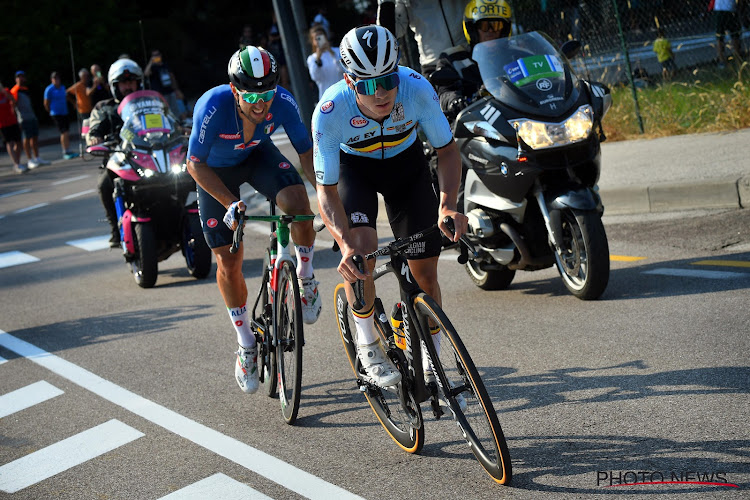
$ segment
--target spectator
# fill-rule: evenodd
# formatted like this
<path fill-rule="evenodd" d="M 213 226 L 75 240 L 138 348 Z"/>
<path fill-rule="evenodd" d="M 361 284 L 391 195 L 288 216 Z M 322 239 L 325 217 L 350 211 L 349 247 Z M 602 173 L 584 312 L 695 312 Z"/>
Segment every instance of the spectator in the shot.
<path fill-rule="evenodd" d="M 23 137 L 23 148 L 28 159 L 27 164 L 29 170 L 41 165 L 49 164 L 49 162 L 40 158 L 38 145 L 39 127 L 39 123 L 34 111 L 31 101 L 28 87 L 26 85 L 26 76 L 24 71 L 16 71 L 16 84 L 10 91 L 16 102 L 16 112 Z"/>
<path fill-rule="evenodd" d="M 161 53 L 158 49 L 152 50 L 152 56 L 144 70 L 144 74 L 150 84 L 150 88 L 162 94 L 168 103 L 171 111 L 182 120 L 186 115 L 185 105 L 182 102 L 184 96 L 179 88 L 176 78 L 163 58 Z"/>
<path fill-rule="evenodd" d="M 268 31 L 268 43 L 270 51 L 274 56 L 279 66 L 280 81 L 280 85 L 286 89 L 290 88 L 290 83 L 284 50 L 279 31 L 275 12 L 272 12 L 272 24 Z"/>
<path fill-rule="evenodd" d="M 315 15 L 311 24 L 311 28 L 316 25 L 321 25 L 325 31 L 326 37 L 330 39 L 331 38 L 330 23 L 326 17 L 327 9 L 324 5 L 320 5 L 317 10 L 317 14 Z"/>
<path fill-rule="evenodd" d="M 79 155 L 70 150 L 69 121 L 66 89 L 61 83 L 59 72 L 55 71 L 51 74 L 51 84 L 45 88 L 44 95 L 44 106 L 47 111 L 55 123 L 60 133 L 60 141 L 64 159 L 72 159 Z"/>
<path fill-rule="evenodd" d="M 671 43 L 665 36 L 663 28 L 657 28 L 657 38 L 654 42 L 653 46 L 653 50 L 656 54 L 659 62 L 662 66 L 662 75 L 664 80 L 667 81 L 671 80 L 674 76 L 676 69 Z"/>
<path fill-rule="evenodd" d="M 418 47 L 421 70 L 422 74 L 430 74 L 435 68 L 439 55 L 445 50 L 461 43 L 464 37 L 462 26 L 465 8 L 465 0 L 378 0 L 378 24 L 385 27 L 399 38 L 405 36 L 408 27 L 412 30 Z M 470 4 L 466 9 L 472 8 Z"/>
<path fill-rule="evenodd" d="M 309 34 L 313 51 L 307 58 L 307 65 L 311 79 L 318 85 L 318 99 L 320 100 L 326 89 L 343 78 L 343 71 L 339 63 L 340 55 L 338 47 L 334 49 L 331 45 L 326 33 L 324 26 L 316 24 L 309 30 Z"/>
<path fill-rule="evenodd" d="M 21 174 L 27 171 L 26 165 L 20 163 L 21 137 L 21 132 L 16 115 L 15 108 L 15 101 L 9 90 L 0 81 L 0 132 L 6 144 L 7 151 L 13 162 L 13 169 L 15 173 Z"/>
<path fill-rule="evenodd" d="M 106 80 L 102 73 L 100 65 L 96 64 L 92 64 L 90 69 L 92 77 L 92 82 L 93 90 L 90 94 L 92 109 L 95 107 L 98 102 L 111 98 L 112 96 Z"/>
<path fill-rule="evenodd" d="M 83 68 L 78 71 L 79 81 L 77 82 L 67 89 L 67 93 L 75 98 L 77 111 L 82 119 L 87 119 L 90 115 L 92 108 L 93 108 L 90 95 L 93 91 L 92 81 L 90 72 L 87 69 Z"/>
<path fill-rule="evenodd" d="M 239 39 L 239 49 L 242 50 L 247 46 L 251 46 L 255 45 L 255 41 L 253 31 L 251 25 L 244 25 L 242 33 Z"/>
<path fill-rule="evenodd" d="M 716 36 L 716 45 L 718 60 L 718 65 L 721 70 L 726 66 L 726 60 L 724 38 L 725 33 L 729 33 L 732 43 L 732 51 L 735 62 L 739 64 L 741 49 L 741 45 L 740 34 L 742 29 L 738 13 L 738 0 L 713 0 L 713 18 Z"/>

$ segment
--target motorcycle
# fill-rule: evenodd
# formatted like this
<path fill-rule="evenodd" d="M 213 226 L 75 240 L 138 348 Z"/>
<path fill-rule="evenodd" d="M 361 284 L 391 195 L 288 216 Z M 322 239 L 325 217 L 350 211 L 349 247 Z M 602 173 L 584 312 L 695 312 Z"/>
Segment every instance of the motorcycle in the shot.
<path fill-rule="evenodd" d="M 104 157 L 103 166 L 116 174 L 113 194 L 120 232 L 123 255 L 138 285 L 143 288 L 153 287 L 157 279 L 159 263 L 178 251 L 183 254 L 190 274 L 197 279 L 207 278 L 211 268 L 211 251 L 204 239 L 198 212 L 195 182 L 186 170 L 187 136 L 175 117 L 170 113 L 163 97 L 155 91 L 139 90 L 128 95 L 121 101 L 117 110 L 123 121 L 118 137 L 87 148 L 88 154 Z"/>
<path fill-rule="evenodd" d="M 477 286 L 486 290 L 508 289 L 517 270 L 533 271 L 556 266 L 567 289 L 580 300 L 599 299 L 608 284 L 610 268 L 608 241 L 602 221 L 603 207 L 596 186 L 600 174 L 601 142 L 606 140 L 600 122 L 611 106 L 611 94 L 605 85 L 580 79 L 575 75 L 566 56 L 573 57 L 582 45 L 576 41 L 566 42 L 559 52 L 548 36 L 540 32 L 531 32 L 511 37 L 480 43 L 474 47 L 472 58 L 477 62 L 482 81 L 480 90 L 468 106 L 459 112 L 453 125 L 454 136 L 460 151 L 463 169 L 459 208 L 469 219 L 468 239 L 476 246 L 476 255 L 461 255 L 468 274 Z M 436 72 L 429 80 L 440 86 L 441 75 Z"/>

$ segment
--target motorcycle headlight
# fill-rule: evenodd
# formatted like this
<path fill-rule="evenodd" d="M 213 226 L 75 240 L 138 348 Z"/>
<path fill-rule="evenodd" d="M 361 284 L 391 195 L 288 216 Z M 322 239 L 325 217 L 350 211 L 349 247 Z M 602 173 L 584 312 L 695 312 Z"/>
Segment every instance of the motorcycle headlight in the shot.
<path fill-rule="evenodd" d="M 593 108 L 588 104 L 578 108 L 576 112 L 561 123 L 550 123 L 524 119 L 511 120 L 510 124 L 516 129 L 520 138 L 533 149 L 542 149 L 567 145 L 585 140 L 591 133 L 593 126 Z"/>
<path fill-rule="evenodd" d="M 137 168 L 137 172 L 141 177 L 148 178 L 152 177 L 155 173 L 153 170 L 149 169 L 141 168 Z"/>
<path fill-rule="evenodd" d="M 186 164 L 172 164 L 171 168 L 171 172 L 174 174 L 180 174 L 186 171 Z"/>

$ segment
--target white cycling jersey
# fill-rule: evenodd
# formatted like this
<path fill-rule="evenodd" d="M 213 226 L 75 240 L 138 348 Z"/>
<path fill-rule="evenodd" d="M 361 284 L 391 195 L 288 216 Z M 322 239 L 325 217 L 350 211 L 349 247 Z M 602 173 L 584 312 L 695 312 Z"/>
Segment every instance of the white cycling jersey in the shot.
<path fill-rule="evenodd" d="M 400 81 L 394 106 L 390 115 L 381 123 L 364 116 L 357 105 L 355 92 L 342 80 L 333 85 L 324 93 L 313 114 L 312 121 L 314 165 L 318 184 L 331 185 L 338 183 L 339 173 L 339 155 L 341 151 L 354 155 L 378 159 L 390 159 L 404 151 L 417 140 L 417 124 L 421 128 L 429 142 L 437 149 L 446 146 L 453 139 L 450 125 L 440 108 L 438 96 L 430 83 L 415 71 L 407 67 L 398 66 Z"/>

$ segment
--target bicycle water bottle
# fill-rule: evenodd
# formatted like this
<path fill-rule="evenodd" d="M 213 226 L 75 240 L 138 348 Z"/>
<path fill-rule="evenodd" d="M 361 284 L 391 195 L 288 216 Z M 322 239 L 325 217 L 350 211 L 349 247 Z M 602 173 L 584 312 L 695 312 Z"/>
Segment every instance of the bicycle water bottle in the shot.
<path fill-rule="evenodd" d="M 394 304 L 391 314 L 390 322 L 394 333 L 394 340 L 396 345 L 402 350 L 406 350 L 407 346 L 403 322 L 403 316 L 402 303 L 400 302 Z"/>

